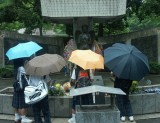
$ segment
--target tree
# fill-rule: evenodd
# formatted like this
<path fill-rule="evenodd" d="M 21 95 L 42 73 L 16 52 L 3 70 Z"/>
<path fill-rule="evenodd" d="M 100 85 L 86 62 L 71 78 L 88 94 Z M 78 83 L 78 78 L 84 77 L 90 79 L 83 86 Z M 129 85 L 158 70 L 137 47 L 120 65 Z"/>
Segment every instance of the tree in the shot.
<path fill-rule="evenodd" d="M 13 4 L 13 0 L 0 0 L 0 10 L 8 6 L 11 6 Z"/>
<path fill-rule="evenodd" d="M 33 29 L 39 28 L 40 30 L 40 35 L 42 35 L 42 31 L 43 19 L 41 15 L 41 11 L 40 0 L 15 0 L 15 6 L 17 10 L 17 20 L 23 23 L 24 23 L 25 27 L 27 28 L 26 33 L 31 34 Z"/>

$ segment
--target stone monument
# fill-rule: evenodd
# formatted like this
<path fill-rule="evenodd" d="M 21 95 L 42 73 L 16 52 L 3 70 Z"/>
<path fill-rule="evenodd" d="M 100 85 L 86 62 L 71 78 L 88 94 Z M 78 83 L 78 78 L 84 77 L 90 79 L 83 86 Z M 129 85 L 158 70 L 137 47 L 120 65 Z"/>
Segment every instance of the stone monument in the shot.
<path fill-rule="evenodd" d="M 115 96 L 116 94 L 125 95 L 125 94 L 121 89 L 110 87 L 106 87 L 97 85 L 93 85 L 91 86 L 80 88 L 74 89 L 70 91 L 70 95 L 72 96 L 76 96 L 85 94 L 98 92 L 110 94 L 111 102 L 108 106 L 107 104 L 101 105 L 81 105 L 81 104 L 76 106 L 76 123 L 120 123 L 120 113 L 118 109 L 115 104 Z"/>

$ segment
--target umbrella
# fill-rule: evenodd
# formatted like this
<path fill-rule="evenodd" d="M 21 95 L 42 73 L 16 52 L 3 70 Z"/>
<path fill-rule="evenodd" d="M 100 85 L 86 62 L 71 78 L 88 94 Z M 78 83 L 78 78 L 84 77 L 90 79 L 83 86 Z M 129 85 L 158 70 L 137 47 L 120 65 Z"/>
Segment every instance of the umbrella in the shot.
<path fill-rule="evenodd" d="M 35 53 L 36 52 L 42 49 L 43 48 L 36 43 L 32 41 L 29 42 L 23 43 L 19 43 L 19 44 L 9 49 L 6 54 L 9 59 L 10 60 L 20 58 L 29 57 Z"/>
<path fill-rule="evenodd" d="M 27 74 L 30 75 L 41 75 L 39 76 L 47 75 L 51 73 L 59 72 L 65 65 L 66 63 L 64 59 L 64 58 L 57 54 L 42 54 L 44 55 L 37 56 L 32 59 L 26 63 L 25 68 Z"/>
<path fill-rule="evenodd" d="M 104 50 L 104 56 L 105 66 L 109 68 L 117 77 L 124 79 L 136 80 L 138 81 L 142 79 L 148 72 L 149 74 L 149 68 L 148 59 L 142 52 L 138 50 L 135 46 L 127 44 L 115 43 L 115 44 L 108 48 Z"/>
<path fill-rule="evenodd" d="M 87 69 L 104 69 L 104 60 L 103 56 L 100 55 L 90 50 L 76 50 L 72 52 L 70 57 L 69 60 L 71 62 L 76 64 L 86 70 Z"/>

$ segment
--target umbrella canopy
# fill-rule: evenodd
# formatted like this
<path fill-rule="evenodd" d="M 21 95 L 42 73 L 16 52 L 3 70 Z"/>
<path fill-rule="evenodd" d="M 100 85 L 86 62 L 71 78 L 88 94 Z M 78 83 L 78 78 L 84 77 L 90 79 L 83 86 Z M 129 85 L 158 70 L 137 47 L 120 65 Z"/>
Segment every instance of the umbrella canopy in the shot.
<path fill-rule="evenodd" d="M 70 57 L 69 60 L 71 62 L 76 64 L 84 69 L 84 70 L 89 69 L 104 69 L 104 60 L 103 56 L 100 55 L 90 50 L 76 50 L 72 52 Z"/>
<path fill-rule="evenodd" d="M 26 73 L 29 75 L 37 75 L 41 76 L 50 74 L 51 73 L 59 72 L 65 65 L 66 63 L 64 59 L 64 58 L 57 54 L 42 54 L 44 55 L 37 56 L 30 60 L 30 62 L 29 60 L 25 66 Z"/>
<path fill-rule="evenodd" d="M 19 43 L 19 44 L 9 49 L 6 54 L 9 59 L 10 60 L 20 58 L 26 57 L 30 57 L 32 55 L 36 52 L 42 49 L 43 48 L 36 43 L 32 41 L 24 43 Z"/>
<path fill-rule="evenodd" d="M 136 80 L 138 81 L 142 79 L 148 72 L 149 74 L 149 68 L 148 59 L 142 52 L 138 50 L 135 46 L 127 44 L 115 43 L 115 44 L 108 48 L 104 50 L 105 64 L 105 66 L 109 68 L 117 77 L 124 79 Z"/>

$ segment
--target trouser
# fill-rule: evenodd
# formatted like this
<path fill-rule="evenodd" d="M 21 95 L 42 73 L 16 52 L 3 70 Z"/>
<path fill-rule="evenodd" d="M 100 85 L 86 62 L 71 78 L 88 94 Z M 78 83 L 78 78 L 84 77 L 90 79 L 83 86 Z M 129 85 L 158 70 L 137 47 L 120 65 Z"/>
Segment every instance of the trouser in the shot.
<path fill-rule="evenodd" d="M 125 116 L 133 116 L 131 104 L 129 99 L 129 95 L 116 95 L 116 102 L 117 106 L 120 111 L 120 117 Z"/>
<path fill-rule="evenodd" d="M 33 104 L 33 108 L 32 106 L 33 110 L 35 123 L 43 123 L 42 120 L 41 115 L 41 111 L 42 111 L 44 119 L 44 123 L 51 123 L 50 112 L 49 107 L 48 96 L 46 96 L 46 97 L 37 103 Z"/>

